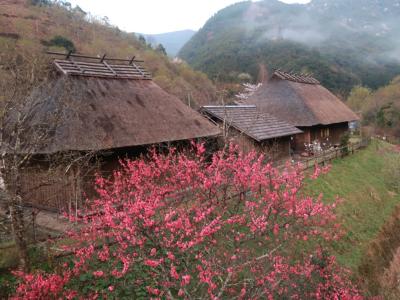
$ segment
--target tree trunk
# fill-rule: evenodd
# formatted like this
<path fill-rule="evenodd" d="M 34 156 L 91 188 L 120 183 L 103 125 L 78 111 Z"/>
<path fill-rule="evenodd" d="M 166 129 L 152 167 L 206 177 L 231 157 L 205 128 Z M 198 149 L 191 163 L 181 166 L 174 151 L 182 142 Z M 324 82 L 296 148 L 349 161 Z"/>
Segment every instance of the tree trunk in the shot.
<path fill-rule="evenodd" d="M 25 271 L 28 271 L 29 267 L 28 247 L 26 229 L 24 217 L 24 212 L 23 203 L 21 195 L 20 182 L 19 170 L 13 167 L 9 175 L 10 176 L 6 176 L 6 191 L 8 195 L 9 199 L 9 209 L 12 223 L 12 227 L 13 235 L 19 257 L 19 267 Z"/>
<path fill-rule="evenodd" d="M 23 208 L 19 205 L 10 205 L 10 213 L 12 221 L 13 235 L 19 257 L 19 266 L 23 271 L 28 271 L 29 267 L 29 261 L 27 245 L 25 225 L 24 218 L 24 212 Z"/>

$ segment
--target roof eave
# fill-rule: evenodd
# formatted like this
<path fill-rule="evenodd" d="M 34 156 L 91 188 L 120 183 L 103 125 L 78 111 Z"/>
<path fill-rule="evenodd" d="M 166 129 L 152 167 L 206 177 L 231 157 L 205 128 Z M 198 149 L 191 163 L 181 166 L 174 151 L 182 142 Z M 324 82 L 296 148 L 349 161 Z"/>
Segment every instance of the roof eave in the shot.
<path fill-rule="evenodd" d="M 298 134 L 300 134 L 304 132 L 301 130 L 297 130 L 299 131 L 294 132 L 281 135 L 273 136 L 260 140 L 260 142 L 262 142 L 270 139 L 279 138 L 291 136 Z"/>
<path fill-rule="evenodd" d="M 260 139 L 256 137 L 250 133 L 246 132 L 245 129 L 241 128 L 242 127 L 237 126 L 231 122 L 229 122 L 229 126 L 237 130 L 241 133 L 253 139 L 258 142 L 262 142 L 267 140 L 270 139 L 284 137 L 291 136 L 297 134 L 303 133 L 303 131 L 297 128 L 297 132 L 282 135 L 272 136 L 268 138 Z M 199 110 L 206 113 L 216 118 L 221 121 L 224 121 L 221 117 L 208 110 L 207 110 L 205 106 L 204 106 Z"/>

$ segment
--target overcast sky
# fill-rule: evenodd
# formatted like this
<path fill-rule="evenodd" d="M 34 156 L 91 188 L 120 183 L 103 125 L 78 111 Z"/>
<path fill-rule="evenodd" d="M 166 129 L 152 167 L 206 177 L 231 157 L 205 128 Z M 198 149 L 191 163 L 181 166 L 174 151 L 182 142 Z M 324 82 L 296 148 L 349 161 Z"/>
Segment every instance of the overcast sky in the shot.
<path fill-rule="evenodd" d="M 122 29 L 131 32 L 136 32 L 152 34 L 188 29 L 192 29 L 196 30 L 203 26 L 206 21 L 215 13 L 219 10 L 233 3 L 239 2 L 242 0 L 68 0 L 74 5 L 79 5 L 83 10 L 88 11 L 95 15 L 108 17 L 112 24 L 116 25 Z M 291 3 L 306 3 L 311 0 L 281 0 L 282 2 Z"/>

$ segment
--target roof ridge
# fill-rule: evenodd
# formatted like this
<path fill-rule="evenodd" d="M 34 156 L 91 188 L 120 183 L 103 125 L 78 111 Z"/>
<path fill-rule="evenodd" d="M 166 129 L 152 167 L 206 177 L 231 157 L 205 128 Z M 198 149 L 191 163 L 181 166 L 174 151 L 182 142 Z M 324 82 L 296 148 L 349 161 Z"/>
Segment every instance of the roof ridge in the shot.
<path fill-rule="evenodd" d="M 297 74 L 293 72 L 286 72 L 279 69 L 275 70 L 272 76 L 272 77 L 276 77 L 282 80 L 287 80 L 300 83 L 320 85 L 319 81 L 313 77 L 307 74 Z"/>
<path fill-rule="evenodd" d="M 105 53 L 102 57 L 91 56 L 72 53 L 71 51 L 67 53 L 47 52 L 47 54 L 58 56 L 62 56 L 62 58 L 54 59 L 53 63 L 59 71 L 65 75 L 108 78 L 115 79 L 151 80 L 152 78 L 150 73 L 138 63 L 144 61 L 140 60 L 136 60 L 134 55 L 131 59 L 111 58 L 107 57 Z"/>
<path fill-rule="evenodd" d="M 203 106 L 201 107 L 203 108 L 256 108 L 256 105 L 205 105 Z"/>

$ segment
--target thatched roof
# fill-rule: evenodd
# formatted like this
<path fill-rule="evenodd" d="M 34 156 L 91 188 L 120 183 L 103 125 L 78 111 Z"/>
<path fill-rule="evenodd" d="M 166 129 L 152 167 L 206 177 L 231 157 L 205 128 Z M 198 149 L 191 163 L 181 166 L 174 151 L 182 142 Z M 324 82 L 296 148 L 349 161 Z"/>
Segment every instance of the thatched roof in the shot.
<path fill-rule="evenodd" d="M 293 135 L 303 132 L 287 122 L 279 120 L 275 117 L 268 114 L 260 112 L 255 105 L 231 105 L 229 106 L 203 106 L 201 109 L 202 112 L 207 114 L 212 117 L 222 121 L 255 140 L 259 142 L 269 139 Z"/>
<path fill-rule="evenodd" d="M 51 115 L 60 115 L 56 118 L 56 125 L 50 132 L 49 143 L 35 152 L 40 153 L 50 153 L 73 150 L 88 151 L 128 147 L 214 136 L 220 133 L 218 128 L 198 113 L 187 106 L 176 97 L 166 92 L 151 80 L 112 79 L 107 78 L 61 75 L 52 80 L 49 84 L 35 91 L 32 97 L 35 104 L 30 118 L 25 122 L 25 126 L 29 128 L 43 127 L 44 120 L 49 120 Z M 27 136 L 25 142 L 29 143 L 29 136 Z"/>
<path fill-rule="evenodd" d="M 302 76 L 285 73 L 280 71 L 272 76 L 270 80 L 266 82 L 253 94 L 249 98 L 241 102 L 241 104 L 253 104 L 263 111 L 268 113 L 278 118 L 289 122 L 295 126 L 312 126 L 320 124 L 325 125 L 353 121 L 359 119 L 357 115 L 338 98 L 328 90 L 314 80 L 308 76 Z"/>

